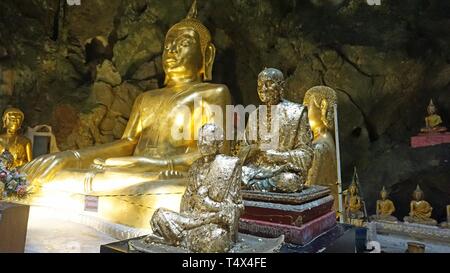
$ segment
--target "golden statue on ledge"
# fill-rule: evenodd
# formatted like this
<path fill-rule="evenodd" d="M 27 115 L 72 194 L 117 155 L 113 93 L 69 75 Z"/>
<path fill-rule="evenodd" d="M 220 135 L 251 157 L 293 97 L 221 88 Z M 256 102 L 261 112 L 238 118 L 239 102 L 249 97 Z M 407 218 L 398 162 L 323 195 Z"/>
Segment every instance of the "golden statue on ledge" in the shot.
<path fill-rule="evenodd" d="M 447 131 L 447 128 L 442 126 L 443 122 L 441 118 L 437 113 L 438 112 L 436 107 L 434 104 L 432 98 L 427 108 L 428 115 L 425 119 L 426 127 L 421 129 L 421 132 L 426 133 L 434 133 L 443 132 Z"/>
<path fill-rule="evenodd" d="M 361 226 L 363 221 L 364 216 L 363 209 L 363 203 L 358 193 L 358 189 L 355 180 L 353 180 L 347 191 L 347 193 L 345 196 L 344 202 L 345 206 L 346 218 L 348 223 L 351 224 L 358 226 Z"/>
<path fill-rule="evenodd" d="M 308 108 L 308 113 L 309 123 L 314 136 L 313 144 L 314 156 L 311 167 L 308 172 L 307 185 L 321 185 L 329 188 L 334 198 L 334 208 L 338 209 L 338 196 L 337 173 L 336 150 L 334 136 L 334 111 L 337 104 L 337 99 L 336 92 L 331 88 L 324 86 L 317 86 L 308 90 L 305 95 L 303 104 Z"/>
<path fill-rule="evenodd" d="M 447 221 L 442 223 L 441 222 L 441 227 L 446 228 L 450 228 L 450 205 L 447 205 L 446 207 L 447 217 Z"/>
<path fill-rule="evenodd" d="M 193 252 L 226 252 L 230 250 L 237 239 L 239 218 L 244 208 L 240 191 L 240 184 L 241 166 L 238 158 L 219 154 L 220 149 L 224 141 L 223 130 L 214 124 L 206 124 L 200 130 L 199 134 L 198 147 L 202 157 L 196 161 L 190 168 L 188 177 L 189 181 L 180 206 L 180 213 L 174 212 L 164 208 L 159 208 L 154 214 L 151 220 L 152 234 L 144 239 L 147 244 L 164 244 L 183 248 Z"/>
<path fill-rule="evenodd" d="M 377 200 L 376 205 L 376 215 L 371 216 L 371 220 L 380 220 L 384 221 L 397 222 L 397 218 L 391 215 L 394 211 L 395 213 L 395 208 L 394 203 L 390 200 L 388 198 L 388 193 L 384 186 L 383 187 L 380 193 L 381 200 Z"/>
<path fill-rule="evenodd" d="M 433 208 L 431 206 L 427 201 L 423 200 L 424 194 L 418 184 L 417 187 L 413 194 L 414 200 L 410 204 L 410 209 L 409 216 L 404 216 L 404 221 L 410 223 L 415 223 L 427 225 L 437 225 L 437 221 L 431 218 Z"/>
<path fill-rule="evenodd" d="M 263 104 L 250 114 L 243 143 L 240 148 L 239 156 L 244 163 L 242 178 L 243 187 L 247 189 L 261 191 L 294 192 L 302 190 L 306 181 L 308 171 L 311 165 L 313 154 L 311 129 L 308 120 L 308 113 L 306 107 L 283 99 L 284 83 L 284 77 L 281 71 L 273 68 L 267 68 L 258 75 L 258 94 Z"/>
<path fill-rule="evenodd" d="M 231 103 L 231 94 L 225 85 L 207 83 L 203 81 L 211 80 L 213 64 L 215 57 L 215 48 L 211 41 L 210 31 L 197 19 L 196 1 L 194 1 L 187 18 L 172 26 L 166 35 L 162 58 L 166 87 L 145 92 L 136 99 L 126 128 L 121 140 L 110 143 L 73 151 L 67 151 L 43 156 L 36 159 L 23 167 L 23 171 L 27 174 L 30 182 L 34 183 L 59 182 L 63 189 L 74 192 L 107 191 L 117 190 L 161 178 L 168 174 L 178 176 L 189 169 L 190 165 L 200 157 L 194 137 L 202 125 L 208 123 L 216 123 L 225 128 L 223 121 L 208 110 L 210 105 L 219 107 L 224 112 L 227 105 Z M 188 137 L 174 137 L 174 132 Z M 225 140 L 224 151 L 229 147 Z"/>
<path fill-rule="evenodd" d="M 0 153 L 3 153 L 6 149 L 12 156 L 12 163 L 8 168 L 14 168 L 19 167 L 31 161 L 32 159 L 32 152 L 31 141 L 27 137 L 19 135 L 18 131 L 20 129 L 24 119 L 24 113 L 20 109 L 14 108 L 7 108 L 3 114 L 3 127 L 6 128 L 6 133 L 0 135 Z"/>

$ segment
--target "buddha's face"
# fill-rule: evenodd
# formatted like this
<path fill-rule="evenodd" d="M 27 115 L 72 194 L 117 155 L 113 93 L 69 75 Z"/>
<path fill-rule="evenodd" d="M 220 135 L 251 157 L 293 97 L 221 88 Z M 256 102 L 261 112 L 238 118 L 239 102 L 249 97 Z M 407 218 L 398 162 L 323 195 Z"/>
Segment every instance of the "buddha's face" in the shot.
<path fill-rule="evenodd" d="M 436 114 L 436 107 L 434 105 L 430 105 L 429 107 L 428 105 L 427 111 L 428 109 L 428 114 L 431 115 Z"/>
<path fill-rule="evenodd" d="M 178 28 L 180 29 L 175 29 L 169 32 L 166 37 L 162 59 L 164 71 L 169 79 L 173 79 L 177 77 L 183 77 L 195 75 L 196 76 L 201 73 L 203 63 L 203 59 L 200 41 L 198 33 L 192 29 L 188 28 Z"/>
<path fill-rule="evenodd" d="M 21 113 L 15 112 L 7 112 L 4 117 L 4 126 L 7 130 L 8 132 L 13 133 L 18 132 L 16 131 L 20 129 L 23 119 L 23 117 Z"/>
<path fill-rule="evenodd" d="M 275 105 L 278 104 L 281 99 L 280 93 L 281 89 L 281 87 L 274 79 L 268 78 L 263 78 L 259 77 L 258 80 L 258 89 L 257 87 L 259 97 L 261 101 L 265 104 L 271 105 Z"/>
<path fill-rule="evenodd" d="M 388 196 L 387 192 L 386 191 L 382 191 L 381 194 L 381 196 L 382 200 L 386 200 Z"/>
<path fill-rule="evenodd" d="M 423 197 L 423 193 L 419 191 L 415 191 L 414 194 L 414 199 L 417 201 L 421 201 Z"/>
<path fill-rule="evenodd" d="M 355 195 L 356 193 L 356 186 L 352 185 L 351 185 L 349 189 L 349 190 L 351 194 L 351 195 Z"/>
<path fill-rule="evenodd" d="M 223 144 L 223 139 L 221 131 L 217 126 L 207 124 L 201 128 L 199 133 L 198 148 L 202 156 L 206 157 L 211 156 L 217 154 L 220 150 Z"/>

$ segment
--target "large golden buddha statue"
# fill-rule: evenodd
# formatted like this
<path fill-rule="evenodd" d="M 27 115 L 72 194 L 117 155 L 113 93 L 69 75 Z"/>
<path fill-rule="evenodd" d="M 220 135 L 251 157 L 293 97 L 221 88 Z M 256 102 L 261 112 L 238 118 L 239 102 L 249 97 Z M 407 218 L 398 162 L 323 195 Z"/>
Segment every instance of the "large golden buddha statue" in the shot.
<path fill-rule="evenodd" d="M 31 142 L 27 137 L 22 136 L 18 133 L 24 119 L 24 113 L 20 109 L 14 108 L 8 108 L 4 111 L 3 118 L 3 127 L 6 128 L 6 133 L 0 135 L 0 153 L 2 153 L 7 149 L 11 155 L 13 159 L 10 167 L 12 168 L 21 166 L 32 160 L 32 151 Z"/>
<path fill-rule="evenodd" d="M 431 218 L 433 208 L 427 201 L 423 200 L 424 194 L 418 184 L 417 187 L 413 194 L 414 201 L 413 199 L 410 204 L 410 209 L 409 216 L 404 216 L 404 221 L 410 223 L 415 223 L 429 225 L 437 225 L 437 221 Z"/>
<path fill-rule="evenodd" d="M 430 133 L 443 132 L 447 131 L 447 128 L 442 125 L 443 123 L 442 119 L 437 113 L 437 108 L 434 104 L 432 99 L 431 99 L 427 108 L 427 111 L 428 115 L 425 119 L 426 127 L 421 129 L 421 132 L 426 133 Z"/>
<path fill-rule="evenodd" d="M 303 189 L 312 160 L 313 155 L 312 140 L 312 134 L 308 119 L 307 109 L 302 105 L 288 101 L 283 98 L 284 84 L 284 77 L 281 71 L 273 68 L 267 68 L 258 75 L 258 94 L 263 104 L 250 114 L 244 140 L 240 148 L 240 157 L 244 162 L 242 178 L 243 187 L 250 190 L 284 192 L 296 192 Z"/>
<path fill-rule="evenodd" d="M 224 127 L 222 117 L 208 110 L 214 105 L 224 111 L 226 105 L 231 103 L 230 92 L 225 85 L 206 83 L 205 81 L 211 80 L 213 63 L 215 58 L 215 48 L 211 41 L 210 31 L 196 18 L 197 13 L 195 0 L 187 18 L 172 26 L 166 35 L 162 57 L 163 67 L 166 76 L 165 87 L 145 92 L 138 96 L 132 108 L 131 115 L 121 140 L 110 143 L 73 151 L 69 151 L 41 156 L 22 168 L 32 183 L 61 182 L 64 189 L 77 192 L 102 191 L 116 190 L 158 178 L 163 174 L 175 175 L 187 171 L 191 164 L 200 157 L 195 140 L 195 134 L 202 125 L 208 123 L 216 123 Z M 93 163 L 94 169 L 88 170 Z"/>
<path fill-rule="evenodd" d="M 337 173 L 336 150 L 334 138 L 334 110 L 337 103 L 337 97 L 334 90 L 325 86 L 317 86 L 308 90 L 305 95 L 303 104 L 308 107 L 308 115 L 309 121 L 314 137 L 313 143 L 314 155 L 312 165 L 308 172 L 307 185 L 320 185 L 329 187 L 334 198 L 334 208 L 338 209 L 338 196 Z"/>

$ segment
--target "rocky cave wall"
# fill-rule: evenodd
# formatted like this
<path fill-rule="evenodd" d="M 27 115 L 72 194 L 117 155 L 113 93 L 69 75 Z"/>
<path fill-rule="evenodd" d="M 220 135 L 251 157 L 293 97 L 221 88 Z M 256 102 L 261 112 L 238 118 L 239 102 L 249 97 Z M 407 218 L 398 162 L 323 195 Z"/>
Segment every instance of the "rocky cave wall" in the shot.
<path fill-rule="evenodd" d="M 321 1 L 317 0 L 198 0 L 199 17 L 212 32 L 217 51 L 213 81 L 227 84 L 231 90 L 236 104 L 257 104 L 256 75 L 265 67 L 275 67 L 281 69 L 287 77 L 288 99 L 301 102 L 306 90 L 315 85 L 324 84 L 334 88 L 339 95 L 340 132 L 344 186 L 350 182 L 354 166 L 357 166 L 362 188 L 370 213 L 374 213 L 374 203 L 383 184 L 388 188 L 398 208 L 395 216 L 402 217 L 407 214 L 410 195 L 418 182 L 434 207 L 434 218 L 444 219 L 444 205 L 450 204 L 450 145 L 416 149 L 409 148 L 409 138 L 420 131 L 429 99 L 433 97 L 449 127 L 450 116 L 450 2 L 442 0 L 410 0 L 407 4 L 402 1 L 382 0 L 381 6 L 371 6 L 362 0 Z M 170 26 L 185 16 L 190 5 L 191 0 L 81 0 L 81 6 L 69 6 L 65 0 L 11 0 L 0 2 L 0 111 L 8 105 L 19 106 L 26 114 L 25 127 L 48 123 L 53 127 L 60 149 L 74 149 L 108 142 L 121 137 L 134 99 L 139 93 L 162 86 L 161 54 L 164 35 Z"/>

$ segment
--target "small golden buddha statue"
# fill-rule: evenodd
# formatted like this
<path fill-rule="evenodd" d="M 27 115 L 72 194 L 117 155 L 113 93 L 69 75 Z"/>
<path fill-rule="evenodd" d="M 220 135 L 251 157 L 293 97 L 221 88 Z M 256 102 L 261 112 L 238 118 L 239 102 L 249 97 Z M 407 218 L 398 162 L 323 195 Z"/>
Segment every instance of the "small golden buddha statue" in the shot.
<path fill-rule="evenodd" d="M 432 98 L 427 108 L 428 115 L 425 119 L 426 127 L 421 129 L 421 132 L 426 133 L 430 133 L 443 132 L 447 131 L 447 128 L 442 126 L 443 121 L 442 121 L 441 117 L 437 114 L 437 109 L 433 102 Z"/>
<path fill-rule="evenodd" d="M 403 221 L 410 223 L 415 223 L 429 225 L 436 225 L 437 221 L 431 218 L 433 208 L 431 206 L 427 201 L 423 200 L 424 194 L 418 184 L 417 187 L 413 194 L 414 201 L 413 199 L 410 204 L 410 209 L 409 216 L 405 216 Z"/>
<path fill-rule="evenodd" d="M 230 250 L 237 239 L 239 218 L 244 209 L 240 192 L 240 182 L 241 166 L 238 158 L 219 154 L 220 149 L 223 144 L 224 135 L 222 130 L 214 124 L 206 124 L 200 130 L 199 134 L 198 147 L 202 156 L 190 168 L 188 177 L 189 181 L 187 188 L 183 196 L 179 213 L 163 208 L 158 209 L 154 214 L 151 220 L 152 234 L 144 239 L 147 244 L 153 243 L 170 245 L 187 249 L 191 252 L 226 252 Z"/>
<path fill-rule="evenodd" d="M 348 223 L 360 226 L 364 217 L 363 208 L 363 204 L 358 192 L 357 186 L 355 181 L 353 181 L 349 187 L 347 191 L 347 193 L 344 200 L 345 205 L 345 209 L 347 221 Z"/>
<path fill-rule="evenodd" d="M 450 228 L 450 205 L 447 205 L 446 208 L 447 217 L 447 221 L 442 223 L 441 222 L 441 227 L 446 228 Z"/>
<path fill-rule="evenodd" d="M 312 160 L 313 154 L 311 129 L 308 120 L 307 108 L 299 104 L 288 101 L 283 98 L 284 84 L 284 77 L 281 71 L 273 68 L 267 68 L 258 75 L 258 94 L 263 104 L 250 114 L 245 134 L 245 138 L 240 147 L 239 156 L 244 163 L 242 176 L 243 188 L 260 191 L 295 192 L 303 189 Z"/>
<path fill-rule="evenodd" d="M 385 188 L 384 185 L 380 193 L 381 200 L 377 200 L 376 205 L 376 215 L 371 216 L 371 220 L 378 220 L 396 222 L 397 218 L 391 215 L 394 211 L 395 213 L 395 208 L 394 203 L 390 200 L 388 198 L 388 193 Z"/>
<path fill-rule="evenodd" d="M 32 160 L 32 152 L 31 141 L 24 136 L 22 136 L 18 133 L 20 129 L 24 119 L 24 113 L 20 109 L 14 108 L 7 108 L 3 114 L 3 127 L 6 128 L 6 133 L 0 135 L 0 153 L 3 153 L 6 149 L 11 154 L 13 159 L 12 163 L 8 168 L 14 168 L 19 167 L 23 165 Z"/>
<path fill-rule="evenodd" d="M 226 105 L 231 104 L 231 94 L 225 85 L 204 82 L 212 79 L 212 69 L 215 56 L 215 50 L 209 30 L 196 18 L 197 12 L 195 0 L 187 18 L 172 26 L 166 35 L 162 58 L 163 68 L 165 72 L 165 87 L 145 92 L 138 96 L 131 111 L 131 115 L 121 140 L 110 143 L 73 151 L 68 151 L 42 156 L 27 164 L 23 169 L 31 182 L 51 182 L 66 183 L 66 188 L 76 192 L 117 190 L 157 179 L 166 172 L 177 175 L 189 170 L 190 165 L 200 157 L 195 140 L 195 135 L 203 124 L 216 123 L 224 127 L 224 120 L 208 110 L 211 105 L 216 106 L 225 112 Z M 184 137 L 180 138 L 172 132 L 182 132 Z M 226 140 L 223 149 L 227 150 L 228 144 Z M 93 169 L 88 169 L 93 165 Z"/>
<path fill-rule="evenodd" d="M 336 92 L 331 88 L 324 86 L 317 86 L 308 90 L 305 95 L 303 104 L 308 107 L 308 115 L 309 121 L 314 137 L 313 143 L 314 155 L 312 165 L 308 172 L 307 185 L 319 185 L 326 186 L 330 189 L 334 199 L 334 207 L 338 209 L 338 196 L 337 173 L 336 150 L 334 138 L 334 108 L 337 103 L 337 99 Z"/>

